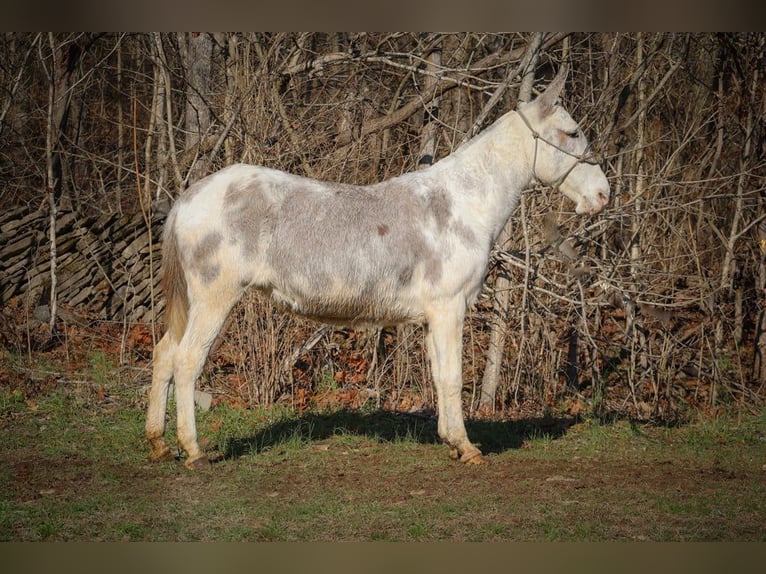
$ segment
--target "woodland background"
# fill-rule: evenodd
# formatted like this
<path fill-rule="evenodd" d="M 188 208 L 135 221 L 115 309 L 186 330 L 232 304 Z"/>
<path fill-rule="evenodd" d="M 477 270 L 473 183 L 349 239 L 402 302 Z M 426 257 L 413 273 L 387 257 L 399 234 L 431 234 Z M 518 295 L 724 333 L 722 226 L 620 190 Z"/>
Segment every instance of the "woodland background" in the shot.
<path fill-rule="evenodd" d="M 0 36 L 0 345 L 9 353 L 30 355 L 64 348 L 69 361 L 84 338 L 101 340 L 120 364 L 148 366 L 153 342 L 162 331 L 162 299 L 158 287 L 161 224 L 174 197 L 196 180 L 233 162 L 255 163 L 315 178 L 365 184 L 423 167 L 443 157 L 495 119 L 544 88 L 563 63 L 571 68 L 562 102 L 581 123 L 609 179 L 613 195 L 607 210 L 592 219 L 573 215 L 573 205 L 552 189 L 530 188 L 493 253 L 487 284 L 464 329 L 465 407 L 473 413 L 506 416 L 559 412 L 674 422 L 729 406 L 760 409 L 766 392 L 766 319 L 763 312 L 766 283 L 766 135 L 765 34 L 579 33 L 185 33 L 95 34 L 5 33 Z M 432 409 L 435 401 L 418 325 L 371 331 L 332 330 L 282 313 L 253 293 L 234 310 L 226 335 L 215 346 L 202 383 L 217 399 L 248 406 L 285 402 L 299 408 L 328 403 L 419 411 Z"/>

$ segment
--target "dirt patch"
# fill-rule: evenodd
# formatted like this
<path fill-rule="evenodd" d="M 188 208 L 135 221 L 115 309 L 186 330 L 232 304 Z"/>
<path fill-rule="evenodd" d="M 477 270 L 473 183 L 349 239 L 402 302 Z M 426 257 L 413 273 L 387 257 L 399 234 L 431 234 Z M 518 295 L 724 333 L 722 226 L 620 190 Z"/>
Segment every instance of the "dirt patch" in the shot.
<path fill-rule="evenodd" d="M 764 478 L 761 469 L 721 468 L 698 463 L 649 460 L 638 461 L 590 460 L 557 461 L 490 455 L 487 464 L 476 468 L 450 462 L 440 448 L 420 445 L 380 445 L 367 443 L 349 447 L 331 438 L 325 449 L 312 445 L 298 451 L 246 456 L 216 464 L 209 472 L 189 473 L 178 463 L 121 465 L 99 463 L 72 456 L 44 457 L 27 448 L 4 453 L 4 502 L 33 516 L 53 513 L 60 520 L 52 539 L 125 539 L 124 529 L 115 531 L 115 521 L 142 526 L 126 539 L 215 539 L 230 537 L 235 530 L 248 539 L 315 539 L 319 540 L 424 539 L 482 540 L 505 539 L 762 539 L 763 508 L 753 507 L 746 493 L 763 492 Z M 2 538 L 14 540 L 38 539 L 40 532 L 29 515 L 15 524 L 4 524 Z M 93 508 L 90 516 L 77 508 Z"/>
<path fill-rule="evenodd" d="M 200 432 L 218 458 L 209 470 L 189 473 L 180 460 L 150 465 L 143 435 L 143 406 L 125 393 L 108 409 L 95 398 L 53 392 L 29 398 L 6 395 L 0 429 L 4 437 L 0 447 L 0 540 L 372 540 L 765 540 L 762 526 L 766 520 L 766 481 L 762 418 L 747 425 L 698 430 L 575 423 L 575 419 L 470 420 L 467 429 L 487 453 L 486 464 L 474 467 L 453 462 L 437 438 L 434 416 L 371 411 L 306 412 L 282 417 L 222 406 L 200 417 Z"/>

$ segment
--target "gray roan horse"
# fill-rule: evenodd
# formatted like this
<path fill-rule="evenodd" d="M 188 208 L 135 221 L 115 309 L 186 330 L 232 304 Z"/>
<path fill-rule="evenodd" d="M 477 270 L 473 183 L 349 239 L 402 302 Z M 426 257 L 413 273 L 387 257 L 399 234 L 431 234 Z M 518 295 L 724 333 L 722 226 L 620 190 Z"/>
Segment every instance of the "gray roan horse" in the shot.
<path fill-rule="evenodd" d="M 234 304 L 249 287 L 258 289 L 290 311 L 328 323 L 348 325 L 391 325 L 404 322 L 424 323 L 426 344 L 437 395 L 439 437 L 450 447 L 452 456 L 466 462 L 482 462 L 481 453 L 468 439 L 463 420 L 461 354 L 463 321 L 468 306 L 476 300 L 486 274 L 491 246 L 519 201 L 520 194 L 534 181 L 557 188 L 576 204 L 576 213 L 597 214 L 609 201 L 609 184 L 601 168 L 586 157 L 587 141 L 578 125 L 557 102 L 566 74 L 560 72 L 541 96 L 529 103 L 523 103 L 444 159 L 426 169 L 367 186 L 321 182 L 257 166 L 231 165 L 195 183 L 176 201 L 165 223 L 163 249 L 163 281 L 167 330 L 153 352 L 153 378 L 145 427 L 153 461 L 172 457 L 163 439 L 170 378 L 175 380 L 178 442 L 188 455 L 184 464 L 191 469 L 209 464 L 197 441 L 194 407 L 194 387 L 210 349 Z"/>

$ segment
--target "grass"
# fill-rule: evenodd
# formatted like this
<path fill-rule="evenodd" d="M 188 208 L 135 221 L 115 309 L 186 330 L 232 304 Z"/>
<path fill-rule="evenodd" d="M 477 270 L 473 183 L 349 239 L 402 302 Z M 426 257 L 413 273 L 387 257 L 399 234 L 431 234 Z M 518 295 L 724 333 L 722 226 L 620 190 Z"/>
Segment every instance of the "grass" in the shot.
<path fill-rule="evenodd" d="M 382 540 L 391 541 L 460 540 L 590 541 L 603 540 L 765 540 L 766 519 L 766 416 L 721 417 L 674 428 L 617 422 L 602 425 L 596 421 L 469 421 L 469 432 L 488 454 L 488 463 L 479 467 L 455 464 L 437 439 L 433 418 L 372 410 L 309 411 L 299 415 L 285 409 L 247 410 L 220 405 L 198 416 L 200 434 L 217 460 L 208 471 L 189 473 L 180 462 L 148 464 L 143 436 L 144 397 L 123 382 L 110 385 L 106 364 L 94 362 L 92 390 L 59 386 L 32 399 L 0 386 L 0 460 L 0 540 Z"/>

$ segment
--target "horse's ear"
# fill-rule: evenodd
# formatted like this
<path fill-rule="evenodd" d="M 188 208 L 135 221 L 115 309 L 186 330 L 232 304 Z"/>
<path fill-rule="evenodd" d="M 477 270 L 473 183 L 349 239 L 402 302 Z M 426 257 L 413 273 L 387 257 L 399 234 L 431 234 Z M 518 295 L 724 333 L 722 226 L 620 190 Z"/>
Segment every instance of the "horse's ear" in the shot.
<path fill-rule="evenodd" d="M 544 115 L 552 111 L 554 105 L 558 99 L 564 86 L 568 71 L 567 65 L 562 65 L 556 76 L 547 87 L 543 94 L 538 97 L 536 101 L 537 105 L 540 106 L 541 115 Z"/>

